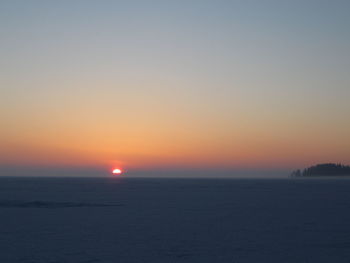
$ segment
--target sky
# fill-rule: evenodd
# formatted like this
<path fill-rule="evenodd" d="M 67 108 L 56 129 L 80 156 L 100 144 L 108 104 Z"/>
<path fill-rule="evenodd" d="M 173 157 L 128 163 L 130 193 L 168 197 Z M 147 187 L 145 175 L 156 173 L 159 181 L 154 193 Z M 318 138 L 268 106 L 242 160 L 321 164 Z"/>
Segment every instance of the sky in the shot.
<path fill-rule="evenodd" d="M 221 0 L 151 1 L 22 1 L 0 1 L 0 175 L 53 174 L 98 175 L 107 174 L 114 168 L 121 168 L 132 174 L 164 174 L 169 171 L 185 171 L 189 174 L 219 174 L 271 174 L 325 162 L 341 162 L 350 165 L 350 102 L 350 1 L 299 0 L 291 1 L 227 1 Z"/>

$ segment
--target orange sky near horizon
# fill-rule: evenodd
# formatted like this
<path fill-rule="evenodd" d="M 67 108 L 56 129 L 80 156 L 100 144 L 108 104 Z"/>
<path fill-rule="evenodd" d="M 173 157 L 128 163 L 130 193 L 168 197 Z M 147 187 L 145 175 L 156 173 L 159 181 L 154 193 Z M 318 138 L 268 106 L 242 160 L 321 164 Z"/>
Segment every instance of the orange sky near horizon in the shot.
<path fill-rule="evenodd" d="M 31 116 L 37 116 L 27 121 L 25 113 L 22 118 L 8 120 L 1 138 L 2 146 L 0 152 L 0 160 L 2 164 L 49 165 L 104 166 L 109 167 L 122 166 L 134 169 L 167 167 L 224 168 L 287 168 L 310 164 L 317 162 L 337 161 L 345 162 L 349 161 L 343 156 L 349 156 L 349 151 L 344 149 L 332 130 L 323 130 L 316 133 L 302 126 L 281 120 L 258 120 L 261 115 L 256 116 L 256 120 L 250 120 L 248 115 L 245 119 L 229 120 L 211 117 L 207 114 L 192 116 L 175 112 L 167 112 L 167 107 L 151 113 L 145 113 L 143 108 L 133 109 L 134 114 L 126 116 L 116 116 L 118 112 L 107 110 L 103 107 L 81 107 L 77 110 L 68 108 L 55 112 L 48 112 L 48 106 L 45 111 L 26 109 L 27 113 L 32 110 Z M 124 111 L 130 112 L 130 108 Z"/>

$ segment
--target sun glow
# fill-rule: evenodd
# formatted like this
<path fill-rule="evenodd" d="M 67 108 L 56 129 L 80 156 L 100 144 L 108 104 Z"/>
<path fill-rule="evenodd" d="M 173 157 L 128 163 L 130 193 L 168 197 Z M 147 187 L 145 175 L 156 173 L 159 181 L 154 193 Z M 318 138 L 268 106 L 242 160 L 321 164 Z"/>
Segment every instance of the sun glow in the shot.
<path fill-rule="evenodd" d="M 122 174 L 122 170 L 117 168 L 118 169 L 113 169 L 112 173 L 115 175 L 119 175 Z"/>

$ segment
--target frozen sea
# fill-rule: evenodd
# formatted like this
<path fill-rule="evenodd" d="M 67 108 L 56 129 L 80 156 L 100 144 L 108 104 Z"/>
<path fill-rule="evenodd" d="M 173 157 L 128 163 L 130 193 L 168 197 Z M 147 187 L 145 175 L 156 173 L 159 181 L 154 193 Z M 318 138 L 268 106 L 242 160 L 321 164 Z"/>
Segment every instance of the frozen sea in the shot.
<path fill-rule="evenodd" d="M 199 263 L 234 262 L 282 263 L 287 262 L 350 262 L 350 180 L 346 179 L 151 179 L 129 178 L 11 178 L 2 177 L 0 181 L 0 263 L 91 263 L 95 262 L 146 263 L 187 262 Z"/>

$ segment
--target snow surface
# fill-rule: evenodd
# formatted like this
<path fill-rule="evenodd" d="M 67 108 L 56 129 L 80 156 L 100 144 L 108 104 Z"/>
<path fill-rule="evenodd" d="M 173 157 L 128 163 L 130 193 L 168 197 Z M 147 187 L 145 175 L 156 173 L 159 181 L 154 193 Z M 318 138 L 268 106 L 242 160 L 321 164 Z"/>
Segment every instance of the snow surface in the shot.
<path fill-rule="evenodd" d="M 182 262 L 214 263 L 219 262 L 279 262 L 350 262 L 350 180 L 287 179 L 283 180 L 273 179 L 266 180 L 250 179 L 245 180 L 233 179 L 179 179 L 79 178 L 0 178 L 0 263 L 44 263 L 143 262 L 147 263 Z"/>

